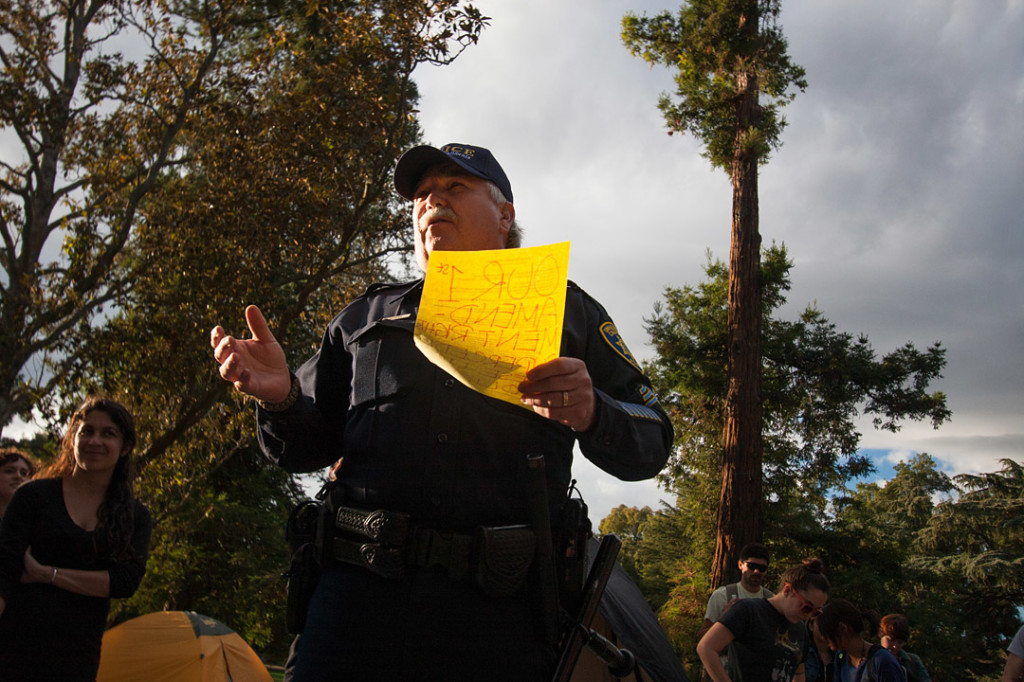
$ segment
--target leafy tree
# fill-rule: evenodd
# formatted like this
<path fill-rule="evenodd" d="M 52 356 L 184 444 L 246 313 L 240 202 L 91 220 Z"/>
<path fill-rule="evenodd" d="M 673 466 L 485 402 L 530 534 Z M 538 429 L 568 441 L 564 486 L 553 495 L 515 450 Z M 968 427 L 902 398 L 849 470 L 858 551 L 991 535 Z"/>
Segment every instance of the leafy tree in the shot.
<path fill-rule="evenodd" d="M 935 587 L 926 594 L 911 595 L 906 603 L 931 607 L 921 613 L 908 606 L 920 635 L 917 646 L 942 679 L 997 679 L 1003 665 L 1007 641 L 1021 625 L 1021 610 L 1024 606 L 1024 462 L 1003 458 L 1001 471 L 975 475 L 963 474 L 954 478 L 959 494 L 956 498 L 940 503 L 918 534 L 916 550 L 906 563 L 910 569 L 936 575 Z"/>
<path fill-rule="evenodd" d="M 0 311 L 0 432 L 16 414 L 28 420 L 33 407 L 49 414 L 54 390 L 68 369 L 62 363 L 75 360 L 80 339 L 103 309 L 121 304 L 135 282 L 132 268 L 121 263 L 139 225 L 148 223 L 142 203 L 153 190 L 186 169 L 193 118 L 203 109 L 198 126 L 226 123 L 210 105 L 225 91 L 252 99 L 289 68 L 293 79 L 287 90 L 293 102 L 305 100 L 336 116 L 361 106 L 353 126 L 370 114 L 382 117 L 389 150 L 410 138 L 402 129 L 415 121 L 413 109 L 393 107 L 397 96 L 407 104 L 416 89 L 409 77 L 418 63 L 446 64 L 477 39 L 485 20 L 478 11 L 455 0 L 435 0 L 425 5 L 411 0 L 381 0 L 356 3 L 324 0 L 298 4 L 247 0 L 120 2 L 81 0 L 56 4 L 34 0 L 0 5 L 0 132 L 18 141 L 20 159 L 0 159 Z M 366 75 L 365 62 L 378 57 L 380 71 L 403 75 L 383 90 L 381 78 L 349 79 L 344 90 L 318 94 L 309 88 L 318 69 L 338 71 L 363 63 L 355 72 Z M 356 200 L 348 209 L 380 203 L 375 187 L 355 172 L 338 184 Z M 294 142 L 297 155 L 326 140 L 302 137 L 303 131 L 281 120 L 278 128 L 247 132 Z M 352 158 L 380 150 L 379 132 L 369 125 L 360 144 L 347 148 Z M 297 78 L 290 50 L 299 47 L 306 56 L 306 79 Z M 262 166 L 239 178 L 237 185 L 274 169 Z M 244 147 L 257 139 L 239 134 L 234 141 Z M 329 41 L 354 37 L 359 48 Z M 369 156 L 382 165 L 394 162 Z"/>
<path fill-rule="evenodd" d="M 639 548 L 639 544 L 643 537 L 646 524 L 653 513 L 650 507 L 646 506 L 641 509 L 621 504 L 614 509 L 599 523 L 599 530 L 601 534 L 616 534 L 622 542 L 618 558 L 620 564 L 635 581 L 640 578 L 636 567 L 636 555 Z"/>
<path fill-rule="evenodd" d="M 933 459 L 928 454 L 920 454 L 896 465 L 894 477 L 883 485 L 874 482 L 858 484 L 855 493 L 837 496 L 833 501 L 834 514 L 825 520 L 819 553 L 825 558 L 834 590 L 834 596 L 846 598 L 866 608 L 876 609 L 882 613 L 899 612 L 912 616 L 916 625 L 919 616 L 932 607 L 922 608 L 924 602 L 932 601 L 927 594 L 937 586 L 937 577 L 930 567 L 915 569 L 908 563 L 919 550 L 918 533 L 930 523 L 936 500 L 955 492 L 953 483 L 946 474 L 937 470 Z"/>
<path fill-rule="evenodd" d="M 19 144 L 18 158 L 0 160 L 0 266 L 4 270 L 0 282 L 0 432 L 16 414 L 25 418 L 49 396 L 61 374 L 54 366 L 61 356 L 74 351 L 76 327 L 87 326 L 96 312 L 131 285 L 113 269 L 132 232 L 142 200 L 177 161 L 174 145 L 207 86 L 225 45 L 231 39 L 244 3 L 237 0 L 216 0 L 200 4 L 175 0 L 157 3 L 86 0 L 52 3 L 37 0 L 0 5 L 0 132 Z M 129 60 L 118 48 L 129 50 L 137 55 Z"/>
<path fill-rule="evenodd" d="M 840 557 L 845 540 L 827 532 L 830 502 L 835 492 L 873 467 L 858 451 L 859 435 L 855 422 L 860 414 L 872 414 L 876 427 L 896 431 L 904 419 L 930 419 L 936 427 L 950 417 L 943 393 L 928 393 L 928 384 L 939 376 L 946 359 L 938 342 L 922 353 L 910 343 L 878 358 L 866 337 L 842 332 L 813 306 L 807 306 L 795 321 L 782 320 L 774 316 L 786 301 L 791 265 L 784 247 L 772 245 L 762 253 L 761 280 L 764 293 L 763 334 L 764 467 L 756 474 L 763 481 L 766 540 L 772 551 L 774 566 L 783 567 L 807 555 L 809 547 Z M 677 444 L 660 481 L 676 496 L 676 504 L 648 517 L 635 561 L 643 585 L 676 583 L 670 594 L 647 593 L 661 610 L 664 625 L 685 632 L 686 623 L 674 623 L 669 614 L 703 613 L 707 592 L 692 585 L 714 586 L 705 569 L 711 562 L 722 457 L 719 441 L 728 391 L 726 334 L 728 271 L 723 262 L 708 260 L 707 280 L 696 286 L 668 290 L 646 325 L 658 356 L 645 368 L 674 424 Z M 667 555 L 656 544 L 675 534 L 674 550 Z M 657 528 L 662 531 L 655 540 L 650 531 Z"/>
<path fill-rule="evenodd" d="M 290 636 L 285 632 L 283 613 L 285 582 L 281 576 L 290 559 L 283 533 L 290 510 L 304 494 L 284 471 L 266 466 L 261 453 L 253 444 L 216 458 L 208 470 L 190 471 L 178 467 L 186 457 L 164 458 L 146 468 L 139 483 L 139 491 L 154 515 L 154 531 L 147 575 L 134 597 L 116 603 L 111 615 L 111 623 L 158 610 L 191 610 L 218 618 L 240 633 L 249 644 L 274 660 L 284 660 Z"/>
<path fill-rule="evenodd" d="M 1002 459 L 1002 471 L 975 475 L 961 474 L 954 478 L 961 492 L 957 499 L 940 504 L 921 533 L 920 541 L 930 556 L 938 559 L 940 568 L 969 578 L 976 597 L 1002 607 L 1024 604 L 1024 464 L 1010 459 Z"/>
<path fill-rule="evenodd" d="M 825 528 L 831 540 L 826 550 L 835 595 L 847 598 L 867 608 L 906 614 L 912 626 L 909 649 L 922 656 L 933 679 L 995 680 L 1003 666 L 1005 641 L 1020 625 L 1020 609 L 1024 603 L 1021 571 L 1024 536 L 1021 531 L 1024 507 L 1024 467 L 1018 462 L 1003 460 L 1003 471 L 950 478 L 935 469 L 934 461 L 925 454 L 897 465 L 895 476 L 883 486 L 875 483 L 858 485 L 855 493 L 835 499 L 836 512 Z"/>
<path fill-rule="evenodd" d="M 677 17 L 666 12 L 653 17 L 624 16 L 623 39 L 630 52 L 650 63 L 675 67 L 678 102 L 663 94 L 658 103 L 670 132 L 691 132 L 706 145 L 705 157 L 728 173 L 733 185 L 732 228 L 728 289 L 727 396 L 723 406 L 725 417 L 720 438 L 723 455 L 712 583 L 718 585 L 739 578 L 733 558 L 744 544 L 761 539 L 763 525 L 761 513 L 761 486 L 763 409 L 761 386 L 762 294 L 758 278 L 761 243 L 758 212 L 758 167 L 779 144 L 784 122 L 779 109 L 794 98 L 790 88 L 806 89 L 804 70 L 789 60 L 786 41 L 778 25 L 781 0 L 691 0 L 681 6 Z"/>

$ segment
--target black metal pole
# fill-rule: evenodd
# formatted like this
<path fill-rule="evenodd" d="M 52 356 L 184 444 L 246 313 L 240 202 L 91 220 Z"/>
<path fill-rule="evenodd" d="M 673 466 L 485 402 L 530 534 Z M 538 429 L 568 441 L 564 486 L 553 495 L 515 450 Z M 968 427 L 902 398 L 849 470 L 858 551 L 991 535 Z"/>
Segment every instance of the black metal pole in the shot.
<path fill-rule="evenodd" d="M 535 556 L 540 607 L 541 628 L 544 641 L 550 646 L 554 647 L 558 644 L 559 634 L 560 610 L 558 596 L 558 589 L 553 554 L 550 514 L 544 459 L 543 455 L 528 455 L 527 464 L 529 489 L 528 498 L 532 527 L 537 539 Z"/>

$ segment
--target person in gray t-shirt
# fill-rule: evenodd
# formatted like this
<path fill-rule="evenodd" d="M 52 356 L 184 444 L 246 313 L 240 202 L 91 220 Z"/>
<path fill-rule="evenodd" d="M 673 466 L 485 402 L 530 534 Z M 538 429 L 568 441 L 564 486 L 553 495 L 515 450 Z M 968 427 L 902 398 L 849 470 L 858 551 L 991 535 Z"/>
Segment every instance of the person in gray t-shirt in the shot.
<path fill-rule="evenodd" d="M 1024 627 L 1021 627 L 1016 633 L 1008 648 L 1008 652 L 1007 659 L 1002 676 L 1002 682 L 1017 682 L 1024 679 Z"/>

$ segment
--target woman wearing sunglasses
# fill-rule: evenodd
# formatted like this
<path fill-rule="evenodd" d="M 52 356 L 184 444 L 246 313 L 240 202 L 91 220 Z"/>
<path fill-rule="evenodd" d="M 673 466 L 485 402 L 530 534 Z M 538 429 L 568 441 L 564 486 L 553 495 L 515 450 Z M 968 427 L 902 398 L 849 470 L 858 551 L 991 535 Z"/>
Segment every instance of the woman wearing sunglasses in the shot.
<path fill-rule="evenodd" d="M 836 654 L 834 664 L 834 682 L 904 682 L 906 678 L 903 668 L 894 656 L 881 645 L 868 642 L 864 637 L 864 633 L 876 633 L 879 627 L 880 617 L 877 612 L 860 610 L 847 600 L 836 599 L 825 607 L 816 623 Z"/>
<path fill-rule="evenodd" d="M 764 680 L 782 680 L 803 679 L 803 669 L 808 647 L 808 634 L 804 622 L 820 613 L 828 598 L 829 584 L 822 572 L 822 563 L 816 558 L 809 558 L 785 571 L 780 591 L 769 599 L 742 599 L 724 613 L 698 643 L 697 652 L 707 672 L 715 682 L 758 682 Z M 728 671 L 723 664 L 719 654 L 728 647 Z"/>

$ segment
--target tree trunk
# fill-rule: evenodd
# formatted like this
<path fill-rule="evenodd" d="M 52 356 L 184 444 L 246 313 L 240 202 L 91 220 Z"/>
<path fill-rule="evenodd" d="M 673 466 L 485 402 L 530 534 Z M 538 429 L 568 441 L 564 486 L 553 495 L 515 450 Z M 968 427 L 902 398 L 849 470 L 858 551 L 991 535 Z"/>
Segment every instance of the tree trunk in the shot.
<path fill-rule="evenodd" d="M 736 561 L 740 550 L 747 542 L 760 541 L 762 534 L 762 476 L 761 329 L 762 309 L 759 260 L 760 244 L 757 183 L 758 157 L 743 142 L 757 114 L 758 87 L 755 75 L 747 74 L 741 99 L 735 151 L 731 172 L 733 187 L 733 207 L 728 298 L 728 389 L 724 411 L 722 476 L 715 550 L 711 575 L 712 584 L 717 586 L 740 579 Z"/>

